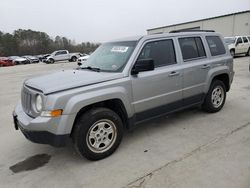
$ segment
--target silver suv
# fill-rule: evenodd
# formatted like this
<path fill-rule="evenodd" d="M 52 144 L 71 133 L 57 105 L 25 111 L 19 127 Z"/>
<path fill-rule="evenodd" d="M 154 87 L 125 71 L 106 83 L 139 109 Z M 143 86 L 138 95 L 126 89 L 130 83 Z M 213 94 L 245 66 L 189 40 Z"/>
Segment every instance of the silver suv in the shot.
<path fill-rule="evenodd" d="M 226 99 L 226 94 L 230 89 L 234 74 L 233 67 L 233 60 L 228 49 L 224 43 L 221 35 L 214 32 L 179 32 L 128 38 L 105 43 L 96 50 L 83 65 L 75 70 L 69 70 L 30 79 L 24 82 L 21 95 L 21 101 L 16 107 L 13 113 L 15 128 L 21 130 L 27 139 L 37 143 L 48 144 L 55 146 L 64 146 L 68 139 L 72 140 L 78 152 L 90 160 L 99 160 L 112 154 L 120 144 L 125 129 L 130 129 L 147 120 L 193 106 L 201 106 L 205 111 L 213 113 L 222 109 Z"/>

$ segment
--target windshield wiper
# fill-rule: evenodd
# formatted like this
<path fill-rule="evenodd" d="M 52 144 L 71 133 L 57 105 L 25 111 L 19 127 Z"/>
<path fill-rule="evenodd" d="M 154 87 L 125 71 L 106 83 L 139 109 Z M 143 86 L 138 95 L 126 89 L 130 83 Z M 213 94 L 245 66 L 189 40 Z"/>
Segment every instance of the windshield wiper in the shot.
<path fill-rule="evenodd" d="M 96 67 L 86 66 L 88 67 L 80 67 L 80 69 L 86 69 L 97 72 L 100 72 L 101 69 Z"/>

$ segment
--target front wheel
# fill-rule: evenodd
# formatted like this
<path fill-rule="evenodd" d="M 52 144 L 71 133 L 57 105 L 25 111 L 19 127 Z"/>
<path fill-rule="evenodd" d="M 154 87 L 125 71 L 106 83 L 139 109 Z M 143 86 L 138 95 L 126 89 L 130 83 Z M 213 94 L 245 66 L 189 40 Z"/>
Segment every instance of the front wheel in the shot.
<path fill-rule="evenodd" d="M 76 62 L 77 61 L 77 57 L 73 56 L 71 59 L 72 62 Z"/>
<path fill-rule="evenodd" d="M 53 59 L 49 59 L 48 62 L 52 64 L 56 61 Z"/>
<path fill-rule="evenodd" d="M 113 111 L 109 109 L 105 108 L 95 108 L 81 115 L 76 122 L 73 134 L 73 138 L 76 149 L 80 155 L 85 157 L 90 160 L 99 160 L 104 158 L 112 154 L 118 147 L 122 139 L 123 133 L 123 124 L 119 116 Z"/>
<path fill-rule="evenodd" d="M 230 53 L 232 57 L 235 57 L 235 51 L 234 50 L 230 50 Z"/>
<path fill-rule="evenodd" d="M 226 90 L 225 86 L 223 82 L 219 80 L 214 80 L 211 85 L 209 90 L 204 101 L 203 106 L 202 106 L 204 110 L 208 112 L 213 113 L 220 111 L 223 107 L 226 99 Z"/>

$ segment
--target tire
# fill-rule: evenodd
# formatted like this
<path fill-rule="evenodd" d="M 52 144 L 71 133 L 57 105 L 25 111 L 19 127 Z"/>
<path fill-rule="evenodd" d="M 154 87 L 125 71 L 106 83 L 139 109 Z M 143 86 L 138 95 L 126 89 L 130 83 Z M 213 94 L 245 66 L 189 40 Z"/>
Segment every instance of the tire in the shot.
<path fill-rule="evenodd" d="M 246 54 L 246 56 L 250 56 L 250 48 L 249 48 Z"/>
<path fill-rule="evenodd" d="M 211 85 L 209 90 L 205 98 L 204 102 L 202 106 L 203 110 L 210 113 L 214 113 L 219 111 L 223 108 L 226 98 L 226 90 L 225 85 L 222 81 L 218 80 L 214 80 Z"/>
<path fill-rule="evenodd" d="M 77 61 L 77 57 L 73 56 L 71 59 L 72 62 L 76 62 Z"/>
<path fill-rule="evenodd" d="M 123 135 L 123 124 L 120 117 L 113 111 L 109 109 L 105 108 L 94 108 L 81 115 L 77 120 L 74 128 L 73 135 L 73 140 L 75 147 L 76 151 L 82 156 L 88 159 L 93 161 L 102 159 L 107 157 L 113 153 L 118 147 L 122 139 Z M 99 139 L 99 144 L 98 142 Z"/>
<path fill-rule="evenodd" d="M 49 63 L 53 64 L 55 61 L 54 59 L 49 59 Z"/>
<path fill-rule="evenodd" d="M 230 53 L 232 57 L 235 57 L 235 50 L 230 50 Z"/>

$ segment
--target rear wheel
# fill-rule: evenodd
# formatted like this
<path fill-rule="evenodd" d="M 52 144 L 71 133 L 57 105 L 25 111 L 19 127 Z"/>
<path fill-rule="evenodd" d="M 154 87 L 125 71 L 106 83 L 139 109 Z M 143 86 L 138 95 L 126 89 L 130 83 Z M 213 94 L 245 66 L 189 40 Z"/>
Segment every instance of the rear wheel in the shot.
<path fill-rule="evenodd" d="M 250 56 L 250 48 L 249 48 L 246 54 L 246 56 Z"/>
<path fill-rule="evenodd" d="M 76 149 L 80 155 L 85 157 L 90 160 L 99 160 L 104 158 L 112 154 L 116 150 L 120 143 L 122 139 L 123 133 L 123 125 L 121 120 L 119 116 L 113 111 L 109 109 L 105 108 L 95 108 L 81 115 L 76 122 L 73 134 L 73 138 Z"/>
<path fill-rule="evenodd" d="M 225 86 L 223 82 L 219 80 L 214 80 L 211 85 L 209 90 L 204 101 L 203 105 L 203 109 L 208 112 L 212 113 L 220 111 L 223 107 L 226 99 L 226 90 Z"/>

